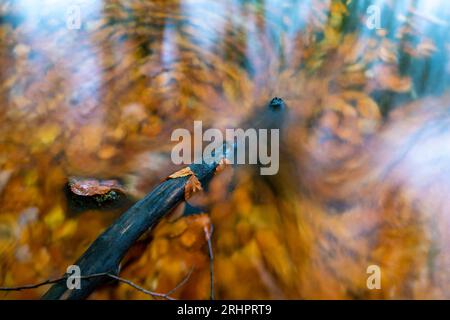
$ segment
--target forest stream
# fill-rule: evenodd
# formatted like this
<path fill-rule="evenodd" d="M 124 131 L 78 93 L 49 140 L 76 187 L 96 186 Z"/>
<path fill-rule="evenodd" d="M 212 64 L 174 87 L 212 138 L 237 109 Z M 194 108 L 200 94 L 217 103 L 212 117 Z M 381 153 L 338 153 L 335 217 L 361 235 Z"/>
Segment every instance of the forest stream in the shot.
<path fill-rule="evenodd" d="M 188 281 L 173 294 L 174 299 L 208 299 L 210 295 L 210 261 L 204 226 L 213 223 L 214 288 L 217 299 L 450 299 L 450 159 L 450 2 L 446 0 L 286 0 L 219 1 L 201 0 L 0 0 L 0 286 L 22 286 L 61 276 L 99 234 L 122 213 L 172 173 L 184 167 L 171 162 L 172 132 L 179 127 L 192 130 L 194 121 L 201 120 L 205 128 L 236 128 L 258 114 L 273 97 L 283 98 L 289 113 L 282 130 L 279 173 L 263 177 L 249 167 L 229 168 L 212 179 L 210 186 L 189 203 L 205 212 L 178 219 L 165 219 L 136 243 L 121 264 L 120 276 L 156 292 L 169 292 L 192 270 Z M 151 299 L 148 295 L 125 284 L 112 281 L 95 291 L 89 299 Z M 39 299 L 49 288 L 44 286 L 35 289 L 0 293 L 0 299 Z M 368 268 L 375 265 L 382 271 L 381 289 L 371 290 L 367 288 Z"/>

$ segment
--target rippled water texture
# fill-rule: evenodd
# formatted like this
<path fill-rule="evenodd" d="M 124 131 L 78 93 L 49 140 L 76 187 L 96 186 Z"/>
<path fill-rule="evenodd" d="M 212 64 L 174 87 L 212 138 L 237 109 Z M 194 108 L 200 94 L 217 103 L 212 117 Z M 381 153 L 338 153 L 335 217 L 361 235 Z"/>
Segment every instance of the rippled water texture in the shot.
<path fill-rule="evenodd" d="M 28 284 L 59 276 L 125 208 L 151 190 L 153 186 L 178 168 L 170 162 L 170 133 L 177 128 L 192 129 L 193 120 L 202 120 L 205 127 L 236 127 L 254 114 L 275 95 L 284 98 L 289 108 L 289 118 L 283 130 L 279 175 L 264 178 L 245 168 L 215 178 L 207 196 L 197 201 L 207 209 L 214 224 L 215 286 L 217 298 L 450 298 L 450 199 L 450 115 L 450 62 L 450 4 L 445 0 L 427 1 L 256 0 L 252 1 L 148 0 L 112 1 L 2 0 L 0 4 L 0 286 Z M 202 226 L 206 215 L 159 225 L 151 238 L 142 239 L 123 264 L 121 275 L 149 289 L 164 293 L 171 289 L 194 267 L 190 281 L 173 296 L 198 299 L 209 298 L 209 263 Z M 125 202 L 109 208 L 74 208 L 66 186 L 69 176 L 119 180 L 129 197 Z M 112 284 L 93 293 L 92 298 L 138 299 L 148 297 L 122 284 Z M 369 290 L 366 285 L 369 265 L 378 265 L 382 270 L 381 290 Z M 47 288 L 0 294 L 1 299 L 38 298 Z"/>

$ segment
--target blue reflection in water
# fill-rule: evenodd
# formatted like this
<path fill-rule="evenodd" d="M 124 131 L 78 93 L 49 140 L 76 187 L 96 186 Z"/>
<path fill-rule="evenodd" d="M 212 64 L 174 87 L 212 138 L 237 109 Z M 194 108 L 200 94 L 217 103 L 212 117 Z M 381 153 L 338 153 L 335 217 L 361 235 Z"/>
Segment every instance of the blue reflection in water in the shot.
<path fill-rule="evenodd" d="M 68 101 L 81 101 L 89 97 L 98 103 L 99 99 L 98 95 L 102 80 L 102 70 L 99 64 L 98 45 L 90 41 L 86 34 L 92 20 L 100 17 L 103 7 L 103 1 L 97 0 L 62 1 L 54 0 L 18 0 L 7 3 L 8 11 L 12 13 L 4 17 L 5 23 L 11 24 L 17 28 L 14 34 L 16 45 L 28 46 L 30 51 L 30 61 L 35 56 L 34 64 L 43 68 L 29 68 L 30 79 L 41 80 L 45 75 L 46 70 L 56 67 L 59 74 L 59 89 L 68 97 Z M 22 90 L 13 86 L 10 92 L 16 95 Z"/>
<path fill-rule="evenodd" d="M 5 2 L 4 6 L 9 7 L 8 14 L 2 15 L 2 23 L 11 25 L 18 30 L 11 41 L 17 43 L 30 43 L 31 55 L 40 54 L 49 64 L 58 65 L 59 75 L 64 82 L 64 94 L 72 97 L 71 101 L 91 100 L 91 104 L 99 104 L 112 76 L 106 73 L 117 68 L 128 76 L 131 69 L 121 69 L 111 65 L 105 56 L 112 56 L 114 61 L 137 67 L 149 58 L 159 61 L 159 67 L 166 71 L 166 83 L 171 83 L 172 79 L 191 78 L 192 67 L 179 66 L 190 61 L 181 52 L 191 51 L 211 69 L 212 75 L 222 78 L 228 70 L 216 70 L 217 62 L 225 62 L 225 68 L 233 66 L 247 72 L 255 87 L 275 92 L 281 73 L 286 70 L 296 71 L 304 68 L 308 62 L 303 55 L 303 50 L 308 50 L 310 56 L 320 56 L 327 63 L 336 58 L 331 54 L 325 53 L 323 41 L 329 29 L 336 28 L 340 32 L 357 34 L 360 56 L 370 53 L 370 42 L 378 30 L 367 27 L 367 21 L 370 17 L 369 6 L 375 6 L 380 14 L 380 28 L 386 32 L 386 37 L 393 45 L 392 51 L 396 57 L 400 74 L 413 77 L 413 85 L 410 93 L 395 95 L 390 92 L 374 92 L 373 95 L 385 113 L 397 104 L 429 94 L 441 94 L 450 84 L 449 69 L 449 1 L 376 0 L 350 1 L 344 14 L 337 23 L 332 8 L 343 2 L 334 0 L 294 0 L 290 1 L 264 0 L 197 1 L 191 0 L 161 2 L 157 1 L 94 1 L 20 0 Z M 404 52 L 415 50 L 428 40 L 435 46 L 429 55 L 415 57 Z M 80 14 L 81 29 L 71 29 L 68 23 L 76 13 Z M 130 56 L 130 48 L 125 45 L 141 48 L 140 52 Z M 22 90 L 18 84 L 10 90 L 16 95 Z M 36 70 L 35 77 L 42 78 L 44 70 Z M 172 96 L 163 94 L 168 100 Z M 325 73 L 329 74 L 334 71 L 330 69 Z"/>

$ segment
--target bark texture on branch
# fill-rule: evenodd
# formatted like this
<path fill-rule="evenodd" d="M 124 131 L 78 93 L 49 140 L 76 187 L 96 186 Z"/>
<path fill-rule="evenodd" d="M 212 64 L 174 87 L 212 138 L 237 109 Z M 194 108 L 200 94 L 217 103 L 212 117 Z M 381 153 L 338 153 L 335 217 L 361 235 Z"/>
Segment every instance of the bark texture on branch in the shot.
<path fill-rule="evenodd" d="M 135 241 L 167 213 L 169 212 L 185 199 L 185 187 L 190 177 L 186 176 L 178 178 L 166 180 L 159 185 L 151 192 L 133 206 L 96 239 L 79 259 L 73 264 L 80 267 L 81 275 L 86 275 L 100 273 L 109 273 L 117 275 L 119 270 L 119 265 L 122 259 Z M 45 299 L 86 299 L 95 289 L 109 278 L 105 277 L 97 277 L 99 278 L 81 279 L 81 289 L 71 290 L 68 289 L 65 281 L 54 284 L 42 298 Z M 218 163 L 208 164 L 190 165 L 191 170 L 202 184 L 207 184 L 209 180 L 213 175 Z"/>

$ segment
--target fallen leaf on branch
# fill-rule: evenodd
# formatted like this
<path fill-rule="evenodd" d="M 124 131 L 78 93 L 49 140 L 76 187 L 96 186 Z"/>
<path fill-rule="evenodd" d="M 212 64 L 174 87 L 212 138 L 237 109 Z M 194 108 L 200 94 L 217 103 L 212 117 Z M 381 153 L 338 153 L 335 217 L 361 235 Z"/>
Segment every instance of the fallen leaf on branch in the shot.
<path fill-rule="evenodd" d="M 190 168 L 191 167 L 186 167 L 176 172 L 169 176 L 168 177 L 167 179 L 174 179 L 183 177 L 187 176 L 194 175 L 194 174 Z"/>
<path fill-rule="evenodd" d="M 185 199 L 189 199 L 195 192 L 203 190 L 200 182 L 194 174 L 192 174 L 187 183 L 185 187 Z"/>
<path fill-rule="evenodd" d="M 190 168 L 191 167 L 186 167 L 174 173 L 167 178 L 168 179 L 174 179 L 183 177 L 190 176 L 190 177 L 187 182 L 185 188 L 185 199 L 189 199 L 195 192 L 202 190 L 202 187 L 200 182 L 197 178 L 194 173 Z"/>

